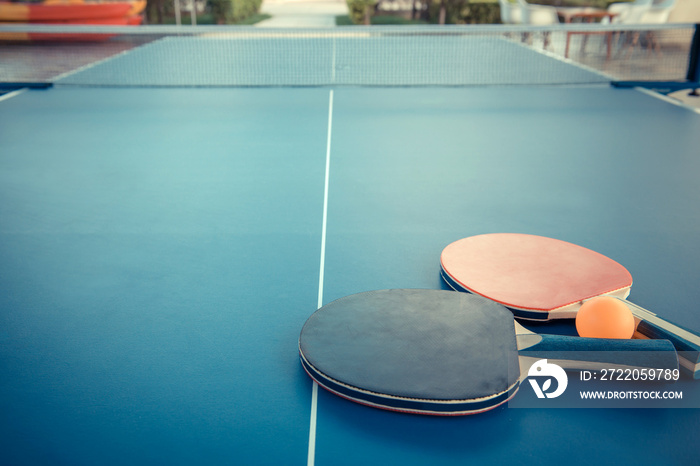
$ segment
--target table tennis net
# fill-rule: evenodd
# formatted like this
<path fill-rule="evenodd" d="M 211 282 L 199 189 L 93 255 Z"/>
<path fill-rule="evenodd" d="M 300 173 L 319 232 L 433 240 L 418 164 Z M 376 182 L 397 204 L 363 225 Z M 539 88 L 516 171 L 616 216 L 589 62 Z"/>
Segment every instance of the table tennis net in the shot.
<path fill-rule="evenodd" d="M 403 26 L 341 27 L 325 29 L 270 29 L 250 27 L 209 26 L 191 27 L 159 26 L 121 27 L 23 25 L 0 25 L 0 83 L 50 83 L 55 85 L 92 86 L 442 86 L 591 84 L 622 80 L 682 80 L 686 78 L 695 29 L 693 25 L 633 26 L 611 28 L 597 25 L 543 27 L 511 26 Z"/>

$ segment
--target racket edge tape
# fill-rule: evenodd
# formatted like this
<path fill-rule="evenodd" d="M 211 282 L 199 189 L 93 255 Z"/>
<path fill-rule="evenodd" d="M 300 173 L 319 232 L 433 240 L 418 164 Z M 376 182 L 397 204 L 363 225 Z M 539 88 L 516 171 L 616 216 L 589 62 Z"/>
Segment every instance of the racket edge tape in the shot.
<path fill-rule="evenodd" d="M 373 392 L 346 384 L 327 376 L 319 371 L 307 361 L 301 349 L 299 349 L 300 360 L 303 368 L 309 377 L 320 386 L 331 393 L 344 399 L 367 406 L 386 410 L 411 414 L 417 414 L 441 416 L 456 416 L 476 414 L 491 410 L 509 401 L 518 391 L 520 382 L 519 380 L 503 392 L 487 397 L 463 400 L 436 400 L 411 398 Z"/>

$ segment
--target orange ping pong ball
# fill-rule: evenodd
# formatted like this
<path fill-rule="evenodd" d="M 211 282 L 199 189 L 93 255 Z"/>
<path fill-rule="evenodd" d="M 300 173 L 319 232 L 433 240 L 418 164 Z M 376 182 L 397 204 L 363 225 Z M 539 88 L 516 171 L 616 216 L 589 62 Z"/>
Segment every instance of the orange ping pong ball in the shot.
<path fill-rule="evenodd" d="M 635 323 L 634 318 L 629 308 L 621 301 L 615 298 L 609 297 L 598 297 L 585 302 L 580 308 L 576 317 L 575 323 L 578 334 L 582 337 L 595 338 L 624 339 L 628 339 L 632 338 L 635 328 Z"/>

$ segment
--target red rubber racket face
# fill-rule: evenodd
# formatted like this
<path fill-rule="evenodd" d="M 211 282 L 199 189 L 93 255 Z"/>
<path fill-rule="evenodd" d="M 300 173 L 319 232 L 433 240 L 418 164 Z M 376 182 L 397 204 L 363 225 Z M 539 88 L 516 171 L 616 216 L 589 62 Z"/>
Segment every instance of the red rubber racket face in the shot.
<path fill-rule="evenodd" d="M 441 266 L 444 279 L 456 290 L 475 293 L 509 307 L 517 317 L 535 320 L 547 320 L 553 318 L 572 318 L 583 300 L 603 295 L 626 297 L 632 284 L 632 277 L 625 267 L 606 256 L 580 246 L 554 239 L 533 235 L 501 233 L 481 235 L 465 238 L 448 245 L 441 254 Z"/>

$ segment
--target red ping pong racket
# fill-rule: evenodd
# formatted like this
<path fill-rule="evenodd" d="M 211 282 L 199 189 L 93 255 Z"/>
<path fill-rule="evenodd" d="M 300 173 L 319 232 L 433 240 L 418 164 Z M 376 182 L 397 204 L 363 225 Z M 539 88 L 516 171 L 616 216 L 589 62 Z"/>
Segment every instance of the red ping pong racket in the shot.
<path fill-rule="evenodd" d="M 441 253 L 441 266 L 443 279 L 455 290 L 471 292 L 488 298 L 509 308 L 517 318 L 542 321 L 565 318 L 574 318 L 579 308 L 586 300 L 603 295 L 612 296 L 623 300 L 629 295 L 633 277 L 624 266 L 609 258 L 589 249 L 559 240 L 538 236 L 522 234 L 499 233 L 482 235 L 465 238 L 448 245 Z M 700 337 L 697 333 L 662 319 L 656 315 L 632 303 L 625 301 L 635 317 L 637 323 L 635 338 L 669 339 L 678 352 L 679 361 L 683 369 L 695 378 L 700 378 Z"/>
<path fill-rule="evenodd" d="M 404 290 L 371 291 L 347 296 L 323 306 L 308 319 L 300 333 L 299 352 L 302 365 L 311 378 L 321 386 L 340 397 L 369 406 L 402 412 L 435 415 L 459 415 L 479 413 L 495 408 L 514 396 L 533 362 L 549 357 L 563 368 L 577 369 L 621 367 L 678 369 L 676 352 L 670 342 L 663 340 L 610 340 L 535 334 L 522 328 L 505 307 L 477 295 L 441 290 Z"/>

